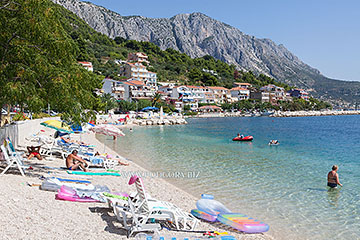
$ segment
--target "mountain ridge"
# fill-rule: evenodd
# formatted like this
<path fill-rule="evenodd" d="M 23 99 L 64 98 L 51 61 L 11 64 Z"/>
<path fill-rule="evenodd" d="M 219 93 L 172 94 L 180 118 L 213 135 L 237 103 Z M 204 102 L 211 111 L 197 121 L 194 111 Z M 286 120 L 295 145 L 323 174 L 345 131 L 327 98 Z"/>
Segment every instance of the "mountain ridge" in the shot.
<path fill-rule="evenodd" d="M 360 97 L 357 93 L 360 88 L 360 82 L 344 82 L 327 78 L 320 73 L 320 71 L 304 63 L 281 44 L 277 44 L 270 39 L 264 38 L 260 39 L 246 34 L 234 27 L 214 19 L 200 12 L 178 14 L 170 18 L 151 18 L 140 16 L 123 16 L 105 8 L 88 2 L 83 2 L 76 0 L 52 0 L 73 12 L 81 18 L 95 30 L 112 38 L 119 37 L 141 41 L 153 42 L 162 49 L 172 48 L 185 53 L 192 57 L 198 57 L 209 55 L 235 66 L 241 70 L 249 70 L 259 73 L 265 74 L 285 83 L 308 89 L 316 97 L 344 102 L 360 101 Z M 330 85 L 329 89 L 324 89 L 324 83 Z M 345 85 L 338 89 L 338 85 Z"/>

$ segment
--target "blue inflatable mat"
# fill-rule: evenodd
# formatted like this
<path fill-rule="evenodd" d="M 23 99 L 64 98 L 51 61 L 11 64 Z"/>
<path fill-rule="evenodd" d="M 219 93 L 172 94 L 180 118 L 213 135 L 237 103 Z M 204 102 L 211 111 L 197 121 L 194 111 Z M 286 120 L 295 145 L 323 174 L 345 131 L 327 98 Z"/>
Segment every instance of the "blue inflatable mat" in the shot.
<path fill-rule="evenodd" d="M 65 182 L 69 182 L 82 183 L 86 183 L 90 184 L 91 183 L 90 181 L 82 180 L 71 179 L 61 178 L 56 177 L 56 179 L 58 179 L 60 181 Z"/>

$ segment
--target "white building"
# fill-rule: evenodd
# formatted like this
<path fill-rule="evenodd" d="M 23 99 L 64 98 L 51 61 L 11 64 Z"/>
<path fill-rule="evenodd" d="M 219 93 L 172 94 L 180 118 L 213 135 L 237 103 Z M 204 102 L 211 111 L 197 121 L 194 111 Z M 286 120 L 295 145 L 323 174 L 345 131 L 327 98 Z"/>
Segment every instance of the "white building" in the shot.
<path fill-rule="evenodd" d="M 147 64 L 149 64 L 148 57 L 145 53 L 139 52 L 135 52 L 137 53 L 129 53 L 128 56 L 128 62 L 134 62 L 143 63 L 143 62 Z"/>
<path fill-rule="evenodd" d="M 245 100 L 249 99 L 250 94 L 250 90 L 245 88 L 237 87 L 230 89 L 231 96 L 233 100 L 234 101 L 238 101 Z"/>
<path fill-rule="evenodd" d="M 80 64 L 86 69 L 89 71 L 93 72 L 93 66 L 91 62 L 77 62 Z"/>
<path fill-rule="evenodd" d="M 189 105 L 191 110 L 196 110 L 198 107 L 198 102 L 194 97 L 192 92 L 188 86 L 187 86 L 181 85 L 183 86 L 179 86 L 173 87 L 173 88 L 171 92 L 171 97 L 178 100 L 178 101 L 176 102 L 181 101 L 185 104 L 183 105 Z"/>
<path fill-rule="evenodd" d="M 215 97 L 215 103 L 218 104 L 222 104 L 226 102 L 230 102 L 231 100 L 231 94 L 229 89 L 222 87 L 206 87 L 209 89 L 214 93 Z"/>
<path fill-rule="evenodd" d="M 104 93 L 108 93 L 112 95 L 115 99 L 120 100 L 124 100 L 125 96 L 125 89 L 123 86 L 121 81 L 117 81 L 112 79 L 106 78 L 103 81 L 103 85 L 102 89 Z"/>
<path fill-rule="evenodd" d="M 144 65 L 138 62 L 134 63 L 130 63 L 128 62 L 123 65 L 120 70 L 120 76 L 126 77 L 126 78 L 134 80 L 142 81 L 147 85 L 156 89 L 157 85 L 157 74 L 153 72 L 148 71 Z"/>
<path fill-rule="evenodd" d="M 147 85 L 142 81 L 135 80 L 131 80 L 129 81 L 121 82 L 121 84 L 124 88 L 124 100 L 133 100 L 137 99 L 138 100 L 142 99 L 146 99 L 150 100 L 156 94 L 156 90 L 152 87 Z"/>
<path fill-rule="evenodd" d="M 260 91 L 264 92 L 268 92 L 269 94 L 269 98 L 271 103 L 275 103 L 278 101 L 282 101 L 287 100 L 286 95 L 285 89 L 272 84 L 270 84 L 260 88 Z"/>

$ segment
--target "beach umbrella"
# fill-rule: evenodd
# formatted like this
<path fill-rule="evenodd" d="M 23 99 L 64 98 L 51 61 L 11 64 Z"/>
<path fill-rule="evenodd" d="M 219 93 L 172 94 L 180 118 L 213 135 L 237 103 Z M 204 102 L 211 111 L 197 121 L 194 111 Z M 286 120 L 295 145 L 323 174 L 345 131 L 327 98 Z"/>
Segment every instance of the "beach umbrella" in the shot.
<path fill-rule="evenodd" d="M 160 109 L 156 107 L 152 107 L 148 106 L 150 107 L 146 107 L 141 110 L 142 111 L 147 111 L 158 110 Z"/>
<path fill-rule="evenodd" d="M 79 133 L 83 132 L 83 129 L 81 125 L 77 124 L 73 124 L 72 126 L 71 124 L 71 130 L 75 133 Z"/>
<path fill-rule="evenodd" d="M 163 114 L 164 116 L 163 111 L 163 106 L 161 106 L 159 116 L 160 116 L 160 120 L 164 119 L 163 118 Z"/>
<path fill-rule="evenodd" d="M 125 134 L 118 128 L 113 125 L 109 124 L 100 124 L 102 125 L 97 125 L 91 128 L 90 127 L 90 131 L 94 132 L 95 133 L 104 135 L 109 136 L 125 136 Z M 105 151 L 105 140 L 104 142 L 104 153 Z"/>
<path fill-rule="evenodd" d="M 74 125 L 76 124 L 71 125 L 71 128 L 75 134 L 79 134 L 80 138 L 80 141 L 82 141 L 82 134 L 88 132 L 90 128 L 94 127 L 95 125 L 89 122 L 88 123 L 84 123 L 81 125 Z"/>
<path fill-rule="evenodd" d="M 56 130 L 60 132 L 70 133 L 74 133 L 73 132 L 69 126 L 65 123 L 61 121 L 57 120 L 50 120 L 40 123 L 42 125 L 46 127 L 48 127 Z"/>
<path fill-rule="evenodd" d="M 83 132 L 88 132 L 90 129 L 91 128 L 95 126 L 96 125 L 89 122 L 85 124 L 82 128 Z"/>

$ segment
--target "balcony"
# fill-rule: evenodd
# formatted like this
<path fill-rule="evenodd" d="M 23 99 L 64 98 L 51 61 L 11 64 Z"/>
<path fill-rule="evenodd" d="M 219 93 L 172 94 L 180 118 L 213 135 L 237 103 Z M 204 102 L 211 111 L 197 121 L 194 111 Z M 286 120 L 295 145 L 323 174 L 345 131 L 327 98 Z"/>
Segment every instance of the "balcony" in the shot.
<path fill-rule="evenodd" d="M 131 93 L 133 97 L 151 97 L 155 95 L 155 91 L 149 90 L 132 90 Z"/>
<path fill-rule="evenodd" d="M 115 86 L 117 87 L 112 87 L 112 92 L 115 93 L 120 93 L 125 92 L 125 91 L 124 87 L 120 86 Z"/>

